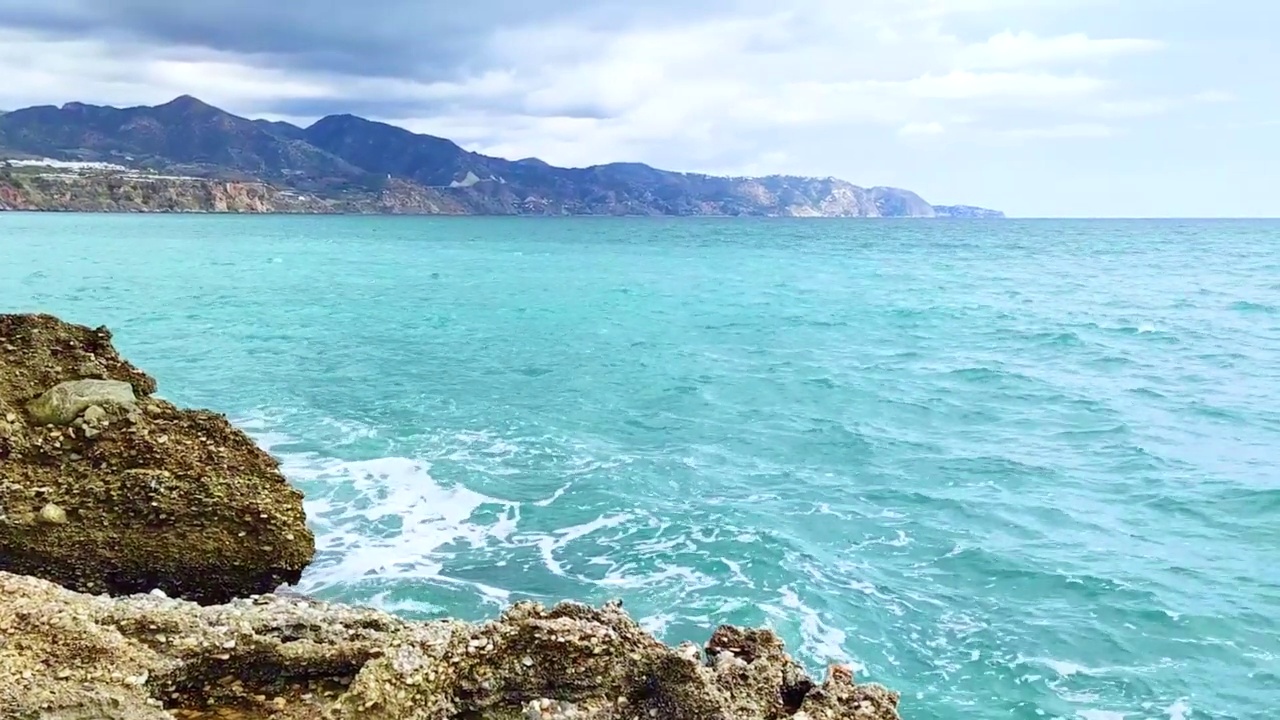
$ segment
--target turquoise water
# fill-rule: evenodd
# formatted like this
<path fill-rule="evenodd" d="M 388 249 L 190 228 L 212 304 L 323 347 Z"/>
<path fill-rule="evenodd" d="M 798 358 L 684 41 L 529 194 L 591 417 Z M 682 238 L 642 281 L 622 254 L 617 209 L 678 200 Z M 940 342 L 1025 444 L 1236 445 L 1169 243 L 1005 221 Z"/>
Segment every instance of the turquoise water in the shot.
<path fill-rule="evenodd" d="M 861 676 L 902 690 L 904 718 L 1224 719 L 1273 717 L 1280 704 L 1280 222 L 1017 222 L 160 217 L 0 214 L 0 308 L 49 311 L 82 323 L 111 325 L 121 352 L 156 376 L 167 398 L 225 411 L 282 460 L 286 473 L 305 492 L 321 550 L 304 588 L 327 598 L 372 603 L 414 616 L 490 617 L 512 599 L 603 601 L 616 596 L 666 640 L 705 639 L 714 623 L 772 624 L 815 670 L 830 660 L 854 660 Z"/>

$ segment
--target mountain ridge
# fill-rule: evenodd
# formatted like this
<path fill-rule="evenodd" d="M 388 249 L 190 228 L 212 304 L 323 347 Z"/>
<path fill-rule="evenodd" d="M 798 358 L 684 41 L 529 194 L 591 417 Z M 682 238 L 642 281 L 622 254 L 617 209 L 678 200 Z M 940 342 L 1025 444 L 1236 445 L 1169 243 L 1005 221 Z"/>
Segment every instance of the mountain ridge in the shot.
<path fill-rule="evenodd" d="M 237 116 L 187 94 L 160 105 L 119 108 L 74 102 L 17 109 L 0 115 L 0 157 L 47 158 L 65 163 L 107 163 L 125 173 L 173 176 L 189 181 L 195 193 L 200 182 L 259 183 L 269 188 L 263 211 L 518 215 L 691 215 L 835 217 L 1001 217 L 1001 212 L 967 206 L 933 206 L 911 190 L 879 186 L 864 188 L 840 179 L 796 176 L 730 177 L 662 170 L 637 162 L 614 162 L 578 168 L 556 167 L 537 158 L 509 160 L 469 151 L 453 141 L 346 113 L 324 116 L 308 126 Z M 7 196 L 26 200 L 21 206 L 48 209 L 90 209 L 104 192 L 100 169 L 81 178 L 58 175 L 78 202 L 58 204 L 59 192 L 45 191 L 38 200 L 25 195 L 9 179 Z M 128 206 L 140 210 L 166 210 L 158 203 L 149 203 L 144 185 Z M 176 205 L 199 212 L 199 200 Z M 101 203 L 103 210 L 113 210 L 118 203 Z"/>

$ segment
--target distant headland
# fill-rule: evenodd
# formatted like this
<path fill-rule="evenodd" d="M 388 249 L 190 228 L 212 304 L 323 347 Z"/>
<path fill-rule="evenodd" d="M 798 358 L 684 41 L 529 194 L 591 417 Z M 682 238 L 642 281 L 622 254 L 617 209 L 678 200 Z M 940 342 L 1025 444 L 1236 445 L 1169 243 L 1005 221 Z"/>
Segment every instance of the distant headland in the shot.
<path fill-rule="evenodd" d="M 534 158 L 513 161 L 469 152 L 452 141 L 349 115 L 328 115 L 308 127 L 236 116 L 187 95 L 161 105 L 121 108 L 74 103 L 26 108 L 0 114 L 0 210 L 37 210 L 127 212 L 364 213 L 373 214 L 844 217 L 939 217 L 1000 218 L 1002 212 L 964 205 L 931 205 L 912 191 L 888 187 L 863 188 L 839 179 L 791 176 L 729 177 L 666 171 L 635 163 L 614 163 L 583 168 L 559 168 Z"/>

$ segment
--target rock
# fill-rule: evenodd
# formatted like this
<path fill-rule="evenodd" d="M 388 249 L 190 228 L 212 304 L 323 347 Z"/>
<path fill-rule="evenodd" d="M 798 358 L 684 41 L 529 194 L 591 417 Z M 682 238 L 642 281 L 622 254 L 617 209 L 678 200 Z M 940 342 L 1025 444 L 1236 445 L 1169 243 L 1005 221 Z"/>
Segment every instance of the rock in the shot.
<path fill-rule="evenodd" d="M 129 407 L 137 403 L 132 386 L 124 381 L 83 379 L 61 382 L 28 404 L 27 408 L 33 419 L 39 424 L 68 425 L 89 407 L 107 404 L 114 404 Z"/>
<path fill-rule="evenodd" d="M 85 409 L 82 416 L 85 423 L 93 425 L 103 424 L 108 420 L 108 414 L 100 405 L 92 405 Z"/>
<path fill-rule="evenodd" d="M 42 507 L 38 515 L 40 521 L 47 524 L 62 525 L 67 523 L 67 516 L 65 511 L 60 507 L 53 503 L 48 503 Z"/>
<path fill-rule="evenodd" d="M 280 474 L 277 462 L 218 413 L 180 409 L 153 397 L 155 381 L 117 355 L 107 330 L 69 324 L 47 315 L 0 315 L 0 340 L 17 349 L 0 357 L 0 414 L 31 403 L 43 419 L 67 421 L 70 412 L 85 414 L 70 428 L 10 422 L 9 437 L 0 439 L 0 515 L 13 519 L 0 525 L 0 570 L 38 576 L 82 592 L 119 594 L 144 593 L 158 588 L 170 596 L 211 604 L 269 591 L 283 583 L 295 584 L 314 553 L 314 538 L 306 526 L 301 494 Z M 50 503 L 72 512 L 73 521 L 51 533 L 44 522 L 25 523 Z M 90 354 L 107 380 L 75 380 L 78 365 Z M 115 423 L 105 433 L 106 422 L 127 412 L 135 421 Z"/>
<path fill-rule="evenodd" d="M 854 684 L 851 673 L 830 673 L 821 686 L 781 652 L 782 643 L 768 630 L 747 636 L 760 650 L 753 660 L 729 668 L 694 662 L 646 633 L 615 604 L 598 609 L 569 602 L 549 609 L 530 603 L 516 604 L 495 621 L 476 625 L 449 620 L 414 624 L 377 611 L 269 595 L 211 607 L 150 595 L 115 598 L 78 594 L 37 578 L 0 574 L 0 716 L 4 718 L 155 720 L 178 718 L 286 718 L 290 720 L 396 720 L 419 718 L 634 720 L 761 720 L 793 717 L 811 720 L 898 720 L 898 694 L 874 684 Z"/>

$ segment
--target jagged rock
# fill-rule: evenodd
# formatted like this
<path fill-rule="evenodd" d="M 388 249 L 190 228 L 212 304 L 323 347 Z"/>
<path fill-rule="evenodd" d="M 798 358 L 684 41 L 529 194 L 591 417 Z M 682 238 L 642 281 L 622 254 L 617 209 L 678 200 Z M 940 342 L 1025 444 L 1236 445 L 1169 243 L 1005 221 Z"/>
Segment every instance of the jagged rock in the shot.
<path fill-rule="evenodd" d="M 35 575 L 84 592 L 123 594 L 160 588 L 169 595 L 209 603 L 271 590 L 282 583 L 295 583 L 314 553 L 314 540 L 305 523 L 301 494 L 279 473 L 277 463 L 219 414 L 181 409 L 154 397 L 155 380 L 117 356 L 108 331 L 69 324 L 47 315 L 0 315 L 0 414 L 8 428 L 0 437 L 0 518 L 0 561 L 0 570 Z M 62 522 L 32 522 L 49 503 L 63 511 Z M 99 369 L 106 380 L 76 379 L 87 363 Z M 22 411 L 35 398 L 33 416 Z M 51 419 L 73 424 L 45 425 Z M 96 391 L 110 387 L 110 398 Z"/>
<path fill-rule="evenodd" d="M 848 669 L 834 668 L 821 686 L 807 677 L 771 632 L 720 628 L 710 644 L 725 661 L 711 662 L 656 641 L 614 604 L 599 609 L 568 603 L 549 609 L 528 602 L 515 605 L 496 621 L 475 625 L 449 620 L 413 624 L 380 612 L 272 595 L 207 607 L 148 594 L 115 599 L 75 593 L 42 580 L 0 573 L 0 717 L 39 720 L 69 719 L 142 720 L 224 718 L 298 720 L 359 720 L 571 718 L 587 720 L 897 720 L 898 695 L 875 684 L 856 685 Z M 717 643 L 725 637 L 748 639 L 738 654 Z"/>
<path fill-rule="evenodd" d="M 28 412 L 38 424 L 69 425 L 83 412 L 92 407 L 111 404 L 132 407 L 136 402 L 132 386 L 126 381 L 82 379 L 62 382 L 47 391 L 27 405 Z"/>

